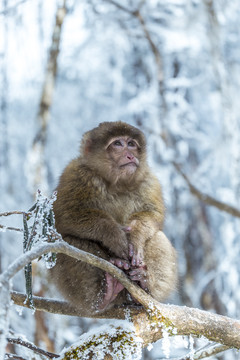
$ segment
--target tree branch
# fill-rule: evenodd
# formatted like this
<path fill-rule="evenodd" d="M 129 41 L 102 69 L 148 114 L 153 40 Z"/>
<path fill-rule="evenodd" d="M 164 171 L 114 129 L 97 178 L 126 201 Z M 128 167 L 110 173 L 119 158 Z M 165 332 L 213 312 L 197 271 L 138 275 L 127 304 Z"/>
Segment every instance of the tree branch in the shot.
<path fill-rule="evenodd" d="M 4 360 L 26 360 L 28 359 L 21 357 L 23 356 L 19 356 L 15 354 L 6 353 L 4 357 Z"/>
<path fill-rule="evenodd" d="M 8 343 L 20 345 L 27 348 L 31 350 L 37 354 L 40 354 L 46 356 L 51 359 L 60 357 L 59 356 L 59 355 L 51 353 L 51 352 L 46 351 L 39 348 L 35 345 L 20 338 L 10 337 L 8 337 L 7 340 Z"/>
<path fill-rule="evenodd" d="M 130 281 L 124 273 L 110 263 L 91 254 L 80 250 L 73 247 L 63 241 L 57 243 L 42 245 L 24 254 L 18 259 L 0 276 L 0 280 L 9 280 L 22 268 L 28 263 L 38 257 L 47 252 L 60 252 L 90 264 L 110 273 L 118 279 L 137 301 L 138 301 L 145 307 L 146 311 L 138 310 L 132 315 L 132 319 L 135 325 L 137 335 L 141 337 L 145 346 L 151 342 L 155 341 L 162 338 L 162 326 L 169 330 L 170 335 L 190 335 L 203 336 L 212 341 L 220 343 L 228 347 L 240 348 L 240 321 L 196 309 L 171 305 L 160 304 L 136 285 Z M 94 317 L 99 317 L 103 315 L 95 313 Z M 54 305 L 48 299 L 48 304 Z M 121 309 L 119 314 L 124 315 Z M 58 302 L 57 305 L 65 303 Z M 87 314 L 82 314 L 82 316 L 87 316 Z M 75 315 L 72 307 L 72 313 Z"/>
<path fill-rule="evenodd" d="M 47 186 L 47 170 L 45 162 L 44 152 L 47 135 L 47 129 L 50 117 L 50 110 L 52 105 L 57 73 L 58 57 L 60 50 L 60 44 L 62 33 L 63 24 L 67 11 L 66 0 L 61 0 L 61 5 L 60 2 L 56 13 L 54 29 L 53 29 L 51 46 L 50 46 L 46 69 L 45 77 L 37 116 L 38 128 L 36 135 L 33 141 L 32 148 L 29 154 L 29 172 L 34 175 L 31 180 L 34 193 L 40 183 Z"/>
<path fill-rule="evenodd" d="M 56 314 L 72 316 L 83 317 L 89 317 L 99 319 L 107 318 L 110 319 L 125 319 L 126 316 L 126 306 L 118 307 L 114 307 L 108 310 L 101 312 L 93 314 L 90 317 L 89 314 L 85 314 L 83 309 L 73 307 L 69 302 L 61 300 L 42 298 L 44 297 L 33 296 L 33 300 L 34 306 L 36 310 Z M 13 291 L 11 293 L 11 299 L 14 303 L 16 305 L 32 309 L 27 301 L 27 295 L 25 294 Z M 133 315 L 138 314 L 142 310 L 142 306 L 129 306 L 127 309 Z"/>
<path fill-rule="evenodd" d="M 193 356 L 193 360 L 200 360 L 205 358 L 207 357 L 214 356 L 225 351 L 230 349 L 230 348 L 224 345 L 218 344 L 212 344 L 214 345 L 207 346 L 196 351 Z M 191 358 L 186 358 L 186 360 L 192 360 Z"/>
<path fill-rule="evenodd" d="M 150 32 L 147 27 L 145 20 L 142 15 L 141 13 L 141 9 L 145 2 L 144 0 L 139 3 L 137 10 L 133 11 L 130 10 L 124 6 L 113 0 L 104 0 L 113 5 L 117 8 L 133 16 L 138 20 L 146 39 L 147 40 L 155 60 L 157 71 L 157 76 L 159 91 L 160 96 L 162 101 L 162 106 L 165 113 L 167 106 L 165 98 L 164 85 L 163 59 L 159 50 L 152 38 Z"/>
<path fill-rule="evenodd" d="M 0 212 L 0 216 L 4 216 L 17 215 L 21 215 L 26 214 L 26 215 L 30 214 L 28 215 L 32 214 L 24 211 L 10 211 L 1 213 Z"/>
<path fill-rule="evenodd" d="M 3 226 L 5 225 L 0 225 L 0 229 L 3 229 L 1 230 L 0 231 L 6 232 L 5 231 L 7 230 L 21 232 L 23 232 L 23 229 L 11 227 Z"/>
<path fill-rule="evenodd" d="M 192 194 L 196 196 L 198 199 L 207 204 L 215 207 L 222 211 L 226 212 L 232 215 L 233 216 L 240 218 L 240 210 L 232 206 L 218 200 L 204 193 L 199 190 L 192 184 L 187 176 L 182 170 L 180 166 L 180 165 L 173 161 L 172 163 L 178 172 L 185 180 Z"/>

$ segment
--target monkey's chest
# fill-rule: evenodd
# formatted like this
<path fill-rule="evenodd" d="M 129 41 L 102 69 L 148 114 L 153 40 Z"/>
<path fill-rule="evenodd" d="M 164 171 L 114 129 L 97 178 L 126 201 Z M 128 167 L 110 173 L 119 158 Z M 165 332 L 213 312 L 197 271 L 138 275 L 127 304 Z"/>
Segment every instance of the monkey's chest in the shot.
<path fill-rule="evenodd" d="M 105 204 L 106 208 L 104 210 L 110 214 L 119 224 L 125 225 L 126 223 L 128 218 L 135 212 L 140 211 L 141 206 L 141 202 L 137 199 L 133 197 L 132 199 L 130 196 L 124 196 L 116 197 L 118 196 L 114 197 L 111 197 L 107 200 Z"/>

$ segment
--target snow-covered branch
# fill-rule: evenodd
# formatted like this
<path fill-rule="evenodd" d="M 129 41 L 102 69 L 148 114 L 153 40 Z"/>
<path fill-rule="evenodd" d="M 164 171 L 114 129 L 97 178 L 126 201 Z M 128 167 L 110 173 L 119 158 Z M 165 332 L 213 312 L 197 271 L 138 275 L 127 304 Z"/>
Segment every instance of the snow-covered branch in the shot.
<path fill-rule="evenodd" d="M 160 304 L 147 294 L 140 288 L 129 280 L 123 272 L 108 262 L 93 255 L 80 250 L 73 247 L 63 241 L 60 241 L 55 243 L 40 245 L 28 252 L 24 254 L 16 260 L 8 268 L 0 277 L 0 281 L 8 281 L 21 269 L 28 263 L 47 252 L 63 253 L 67 255 L 95 266 L 114 275 L 134 297 L 138 301 L 144 306 L 146 311 L 141 310 L 135 311 L 132 319 L 135 324 L 137 335 L 143 339 L 143 344 L 147 345 L 151 342 L 161 338 L 163 327 L 167 329 L 171 335 L 191 335 L 203 336 L 211 340 L 223 344 L 229 347 L 240 348 L 240 321 L 221 316 L 197 309 L 171 305 Z"/>

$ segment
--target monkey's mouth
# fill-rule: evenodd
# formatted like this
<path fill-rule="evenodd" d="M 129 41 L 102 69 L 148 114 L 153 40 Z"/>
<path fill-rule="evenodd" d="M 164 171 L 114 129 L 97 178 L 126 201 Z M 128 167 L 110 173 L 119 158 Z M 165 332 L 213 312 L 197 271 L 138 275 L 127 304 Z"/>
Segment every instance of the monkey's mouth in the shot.
<path fill-rule="evenodd" d="M 120 165 L 120 168 L 129 167 L 127 166 L 133 167 L 137 167 L 138 165 L 134 162 L 130 162 L 125 164 Z"/>

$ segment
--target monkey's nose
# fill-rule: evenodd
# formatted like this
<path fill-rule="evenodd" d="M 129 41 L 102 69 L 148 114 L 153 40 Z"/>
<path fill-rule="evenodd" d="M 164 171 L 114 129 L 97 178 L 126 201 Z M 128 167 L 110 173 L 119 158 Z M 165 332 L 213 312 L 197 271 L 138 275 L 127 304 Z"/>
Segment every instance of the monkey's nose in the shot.
<path fill-rule="evenodd" d="M 135 159 L 135 158 L 131 153 L 127 153 L 127 157 L 126 155 L 127 159 L 129 159 L 131 161 Z"/>

